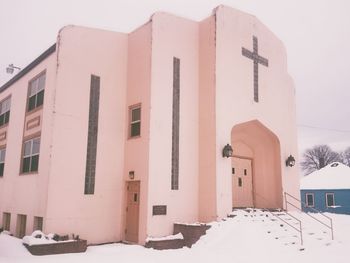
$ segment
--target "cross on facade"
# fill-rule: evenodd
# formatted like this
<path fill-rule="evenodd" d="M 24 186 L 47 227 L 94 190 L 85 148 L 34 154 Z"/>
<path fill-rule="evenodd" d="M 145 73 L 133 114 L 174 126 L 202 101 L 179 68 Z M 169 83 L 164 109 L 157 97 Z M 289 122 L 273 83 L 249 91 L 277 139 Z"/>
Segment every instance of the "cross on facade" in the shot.
<path fill-rule="evenodd" d="M 267 67 L 268 67 L 268 59 L 267 59 L 263 57 L 258 54 L 258 40 L 256 36 L 253 36 L 253 52 L 243 47 L 242 48 L 242 55 L 248 58 L 253 60 L 254 68 L 254 101 L 258 102 L 259 101 L 258 86 L 258 65 L 259 63 Z"/>

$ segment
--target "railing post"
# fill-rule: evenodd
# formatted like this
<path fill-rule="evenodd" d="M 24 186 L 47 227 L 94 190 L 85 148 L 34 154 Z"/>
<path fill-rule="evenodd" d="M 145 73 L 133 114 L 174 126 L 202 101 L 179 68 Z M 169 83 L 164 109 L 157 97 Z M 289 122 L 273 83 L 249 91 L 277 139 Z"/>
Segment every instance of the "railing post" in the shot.
<path fill-rule="evenodd" d="M 284 192 L 285 205 L 285 209 L 287 212 L 287 196 L 286 192 Z"/>
<path fill-rule="evenodd" d="M 331 230 L 332 240 L 334 240 L 333 226 L 333 223 L 331 218 L 330 220 L 331 226 Z"/>
<path fill-rule="evenodd" d="M 286 208 L 288 203 L 302 212 L 306 215 L 323 225 L 330 229 L 331 231 L 331 236 L 333 241 L 334 239 L 334 234 L 333 223 L 332 218 L 329 217 L 325 215 L 320 211 L 314 208 L 310 207 L 311 210 L 317 213 L 330 221 L 330 225 L 320 220 L 308 213 L 304 213 L 302 210 L 303 205 L 306 206 L 306 203 L 301 200 L 300 200 L 286 192 L 284 192 L 286 206 Z M 287 196 L 293 199 L 299 203 L 300 203 L 301 207 L 302 208 L 299 208 L 290 202 L 287 201 Z"/>
<path fill-rule="evenodd" d="M 303 247 L 303 233 L 301 221 L 299 221 L 300 233 L 301 244 Z"/>

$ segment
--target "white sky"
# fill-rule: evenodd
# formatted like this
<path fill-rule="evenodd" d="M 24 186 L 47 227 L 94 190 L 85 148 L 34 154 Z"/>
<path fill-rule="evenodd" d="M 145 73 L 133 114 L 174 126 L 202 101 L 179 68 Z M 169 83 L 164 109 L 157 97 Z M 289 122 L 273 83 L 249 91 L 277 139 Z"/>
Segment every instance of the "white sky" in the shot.
<path fill-rule="evenodd" d="M 74 24 L 122 32 L 129 32 L 146 22 L 155 11 L 164 11 L 195 20 L 200 20 L 210 15 L 213 8 L 221 4 L 227 5 L 255 15 L 275 33 L 284 43 L 287 48 L 289 71 L 294 80 L 297 94 L 297 100 L 299 143 L 300 150 L 321 143 L 328 144 L 336 150 L 341 150 L 350 145 L 350 79 L 348 71 L 350 71 L 350 0 L 200 0 L 127 0 L 29 0 L 0 0 L 0 85 L 4 84 L 11 76 L 4 71 L 9 63 L 23 68 L 55 42 L 58 30 L 68 24 Z"/>

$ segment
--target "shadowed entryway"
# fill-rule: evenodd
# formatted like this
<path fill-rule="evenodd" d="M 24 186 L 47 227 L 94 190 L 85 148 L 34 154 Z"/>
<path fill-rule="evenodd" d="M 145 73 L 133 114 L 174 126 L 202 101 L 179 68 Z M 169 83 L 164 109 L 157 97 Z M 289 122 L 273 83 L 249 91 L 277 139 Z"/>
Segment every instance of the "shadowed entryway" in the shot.
<path fill-rule="evenodd" d="M 232 201 L 233 207 L 246 207 L 269 208 L 282 208 L 283 204 L 282 181 L 281 172 L 280 144 L 276 135 L 258 121 L 256 120 L 235 125 L 231 132 L 231 138 L 233 150 L 232 167 Z"/>

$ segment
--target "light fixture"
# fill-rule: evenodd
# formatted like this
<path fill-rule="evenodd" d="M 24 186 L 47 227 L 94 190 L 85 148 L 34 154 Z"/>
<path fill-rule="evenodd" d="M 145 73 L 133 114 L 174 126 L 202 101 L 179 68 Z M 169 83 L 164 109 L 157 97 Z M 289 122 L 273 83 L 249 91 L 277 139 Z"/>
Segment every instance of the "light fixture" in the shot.
<path fill-rule="evenodd" d="M 8 64 L 10 65 L 6 68 L 6 72 L 9 74 L 13 74 L 14 70 L 14 69 L 21 70 L 21 68 L 17 67 L 12 64 Z"/>
<path fill-rule="evenodd" d="M 133 180 L 135 175 L 135 172 L 133 171 L 129 171 L 129 179 Z"/>
<path fill-rule="evenodd" d="M 286 160 L 286 166 L 293 167 L 295 164 L 295 159 L 291 154 Z"/>
<path fill-rule="evenodd" d="M 233 153 L 233 150 L 231 146 L 232 145 L 226 144 L 223 149 L 222 152 L 222 156 L 227 158 L 232 157 Z"/>

